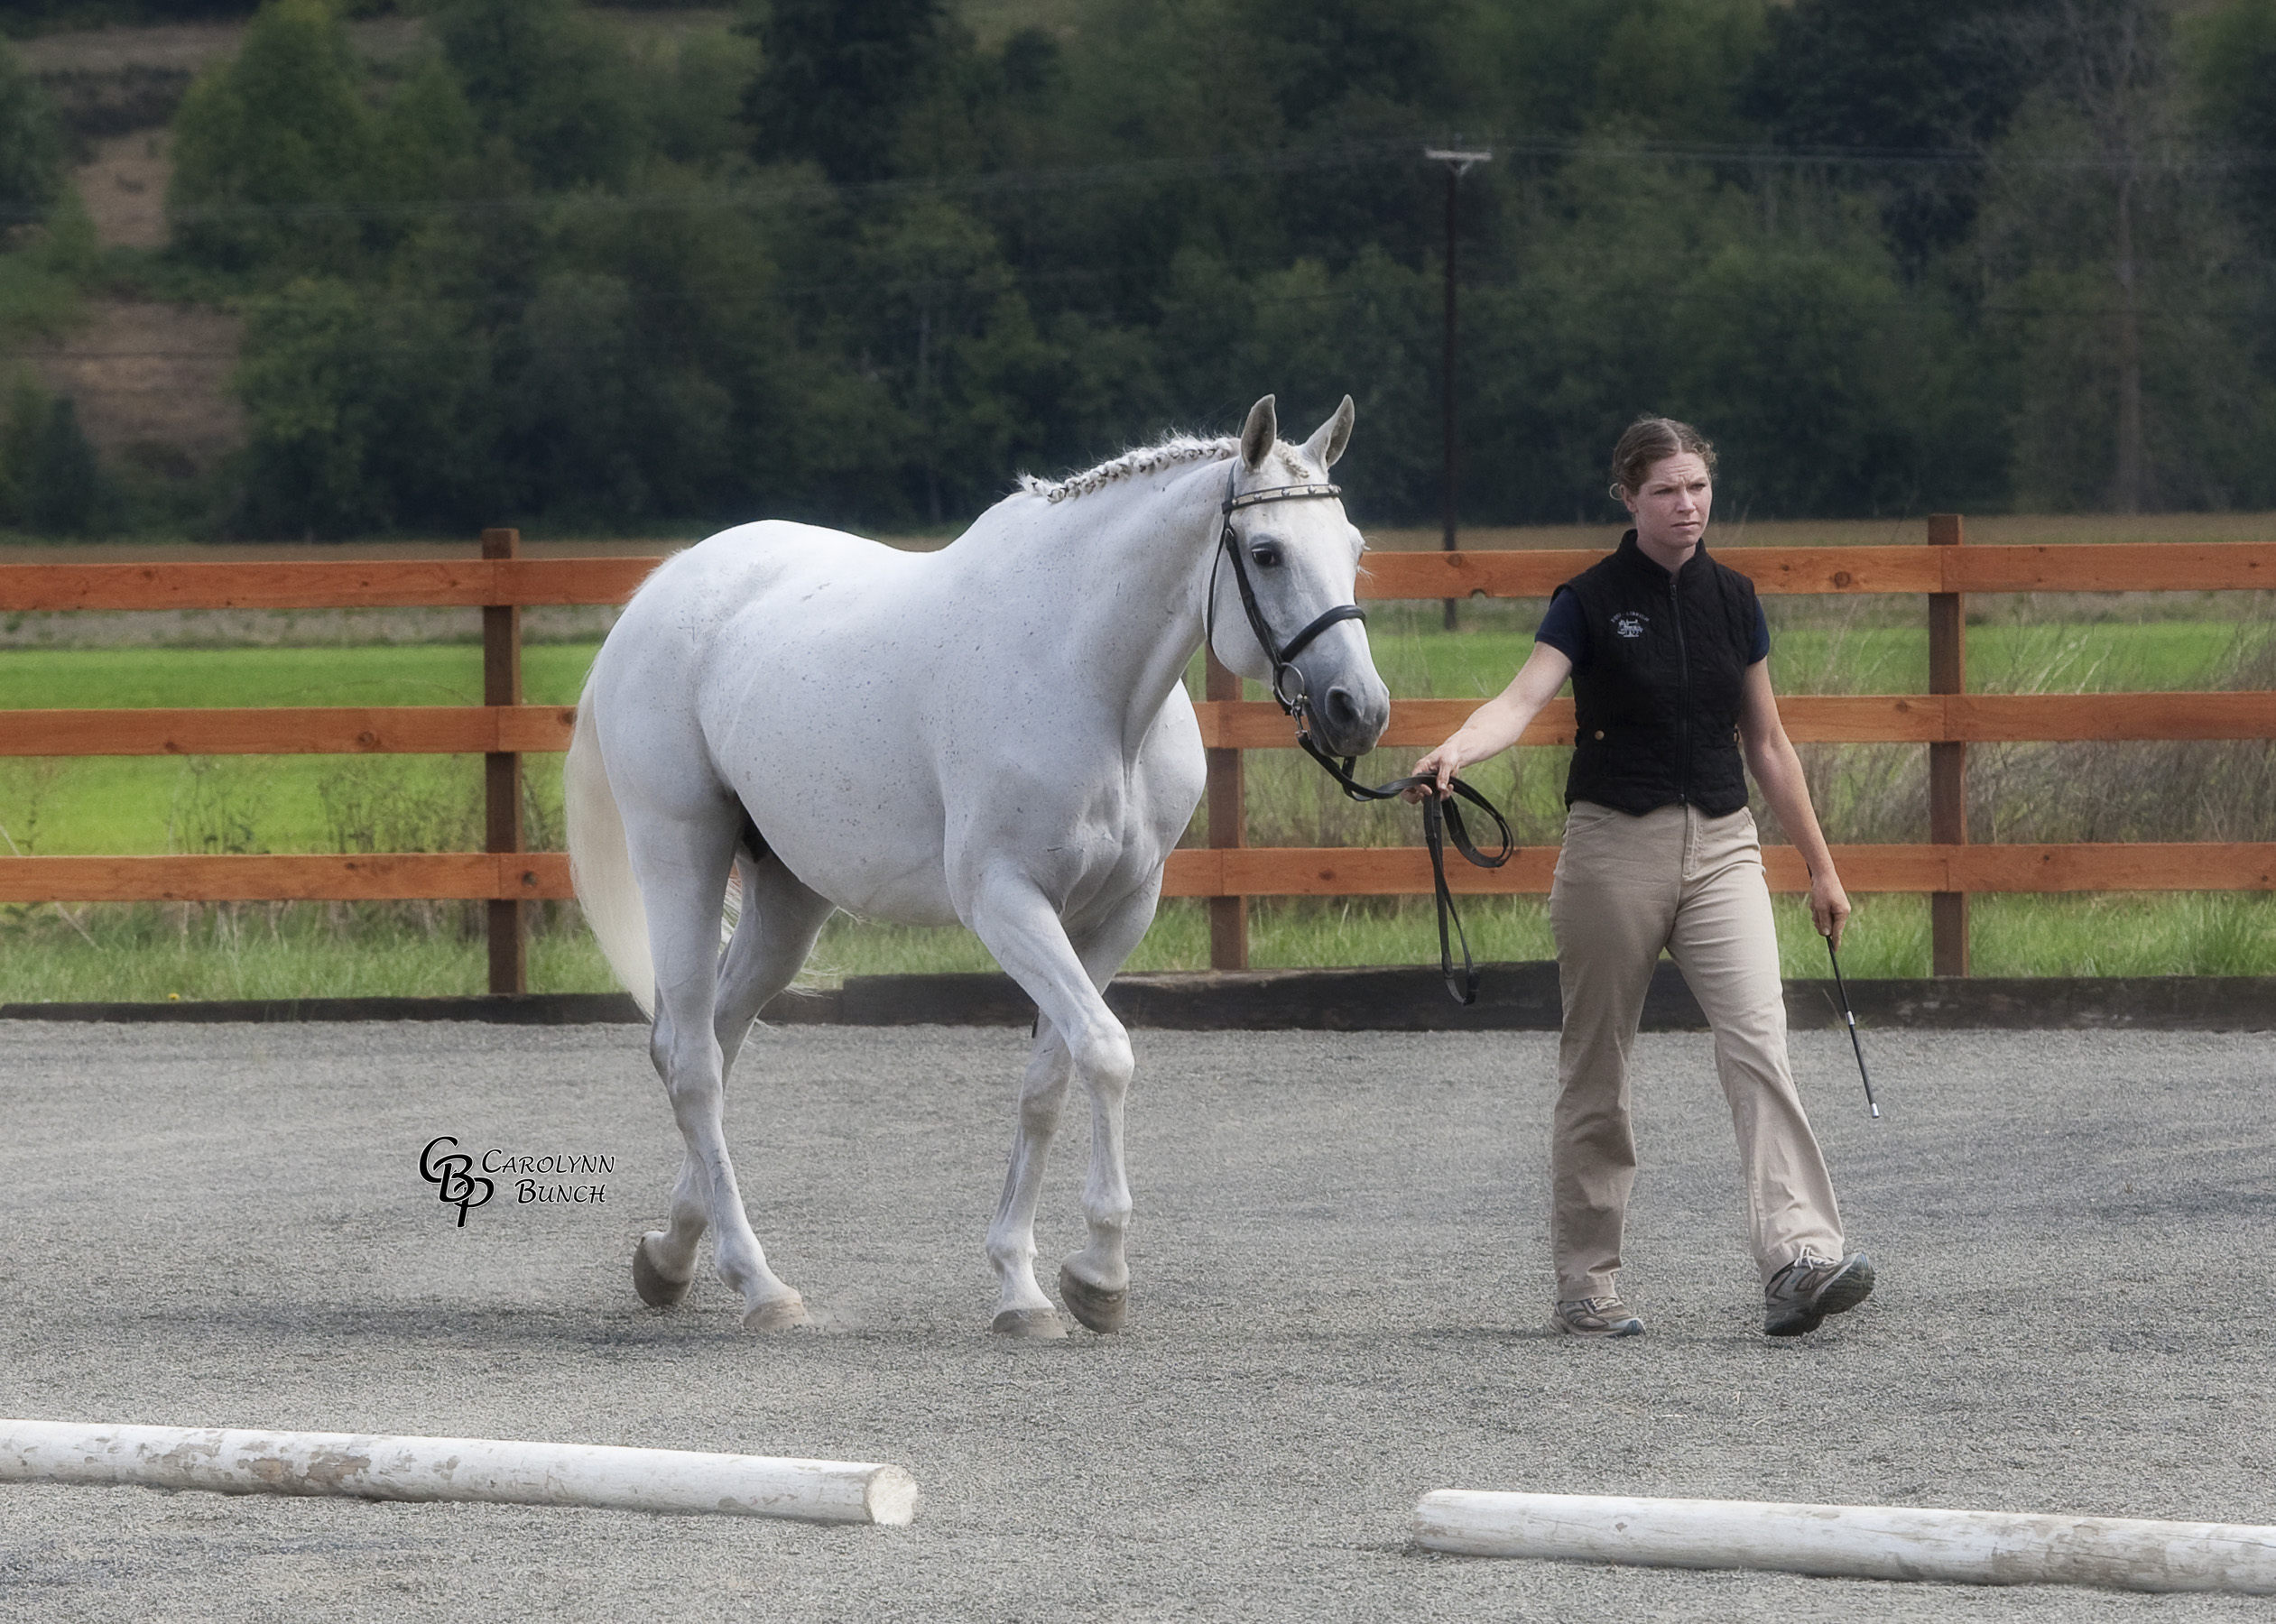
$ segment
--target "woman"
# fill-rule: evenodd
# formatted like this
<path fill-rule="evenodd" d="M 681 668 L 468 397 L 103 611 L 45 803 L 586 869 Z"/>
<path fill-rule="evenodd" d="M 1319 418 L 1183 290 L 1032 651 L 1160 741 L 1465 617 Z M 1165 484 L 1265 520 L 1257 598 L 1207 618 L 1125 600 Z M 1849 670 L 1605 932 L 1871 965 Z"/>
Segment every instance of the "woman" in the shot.
<path fill-rule="evenodd" d="M 1566 829 L 1550 903 L 1559 962 L 1563 1023 L 1551 1158 L 1555 1326 L 1577 1336 L 1634 1336 L 1644 1325 L 1617 1295 L 1624 1215 L 1635 1172 L 1626 1067 L 1653 967 L 1663 948 L 1676 960 L 1714 1029 L 1717 1070 L 1737 1132 L 1753 1250 L 1764 1287 L 1766 1333 L 1797 1335 L 1863 1302 L 1874 1287 L 1874 1266 L 1864 1254 L 1846 1255 L 1831 1181 L 1790 1073 L 1776 938 L 1755 826 L 1747 807 L 1747 770 L 1809 867 L 1812 920 L 1837 946 L 1849 909 L 1767 676 L 1768 632 L 1750 581 L 1710 558 L 1701 542 L 1710 512 L 1715 453 L 1694 428 L 1665 418 L 1642 418 L 1623 435 L 1614 454 L 1614 493 L 1635 521 L 1613 555 L 1557 589 L 1529 659 L 1508 687 L 1415 768 L 1445 786 L 1457 771 L 1512 746 L 1569 675 L 1578 712 Z"/>

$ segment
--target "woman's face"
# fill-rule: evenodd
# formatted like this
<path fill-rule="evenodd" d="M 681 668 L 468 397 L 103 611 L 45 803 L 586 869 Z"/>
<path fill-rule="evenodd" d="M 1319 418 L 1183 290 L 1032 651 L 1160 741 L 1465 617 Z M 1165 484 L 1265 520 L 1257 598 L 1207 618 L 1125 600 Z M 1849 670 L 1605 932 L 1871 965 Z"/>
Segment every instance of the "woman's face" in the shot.
<path fill-rule="evenodd" d="M 1704 460 L 1694 453 L 1678 453 L 1651 465 L 1638 489 L 1624 491 L 1622 497 L 1635 522 L 1639 542 L 1670 550 L 1687 549 L 1699 540 L 1708 521 L 1712 494 L 1711 481 Z"/>

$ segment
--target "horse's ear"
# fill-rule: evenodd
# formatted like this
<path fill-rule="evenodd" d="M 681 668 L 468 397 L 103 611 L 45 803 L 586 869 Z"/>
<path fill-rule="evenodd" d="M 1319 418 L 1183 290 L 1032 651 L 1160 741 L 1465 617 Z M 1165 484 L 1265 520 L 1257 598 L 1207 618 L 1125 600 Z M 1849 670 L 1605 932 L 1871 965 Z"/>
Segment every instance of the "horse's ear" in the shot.
<path fill-rule="evenodd" d="M 1241 452 L 1247 468 L 1252 472 L 1260 471 L 1277 437 L 1275 396 L 1267 393 L 1252 407 L 1240 438 Z"/>
<path fill-rule="evenodd" d="M 1355 410 L 1352 398 L 1346 394 L 1336 411 L 1305 444 L 1304 450 L 1323 470 L 1331 467 L 1346 448 L 1355 417 Z"/>

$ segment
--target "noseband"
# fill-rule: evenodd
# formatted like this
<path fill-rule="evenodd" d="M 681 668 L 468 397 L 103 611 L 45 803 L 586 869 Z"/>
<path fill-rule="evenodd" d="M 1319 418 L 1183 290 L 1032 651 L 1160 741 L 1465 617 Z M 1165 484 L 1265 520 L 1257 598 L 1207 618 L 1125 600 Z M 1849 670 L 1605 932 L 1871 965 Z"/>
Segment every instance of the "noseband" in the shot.
<path fill-rule="evenodd" d="M 1277 642 L 1258 603 L 1231 515 L 1242 509 L 1274 502 L 1340 496 L 1340 486 L 1328 483 L 1294 484 L 1235 494 L 1235 482 L 1241 462 L 1237 458 L 1228 474 L 1227 496 L 1220 505 L 1222 521 L 1205 610 L 1205 639 L 1213 654 L 1215 596 L 1218 567 L 1226 556 L 1233 560 L 1238 590 L 1252 632 L 1272 665 L 1274 698 L 1296 723 L 1298 744 L 1337 781 L 1347 798 L 1364 803 L 1395 799 L 1410 789 L 1429 788 L 1433 791 L 1421 800 L 1425 839 L 1433 868 L 1442 970 L 1449 992 L 1465 1006 L 1476 1003 L 1479 978 L 1445 876 L 1444 843 L 1449 836 L 1466 860 L 1479 867 L 1498 868 L 1513 852 L 1513 835 L 1504 818 L 1485 798 L 1457 778 L 1449 780 L 1448 796 L 1441 798 L 1431 777 L 1411 776 L 1372 787 L 1360 785 L 1352 775 L 1355 755 L 1338 761 L 1318 745 L 1311 736 L 1309 684 L 1292 660 L 1326 629 L 1343 621 L 1366 621 L 1365 613 L 1355 602 L 1333 606 L 1317 616 L 1284 644 Z M 1500 851 L 1489 857 L 1470 840 L 1453 796 L 1473 802 L 1495 822 L 1501 839 Z M 1465 977 L 1457 983 L 1453 970 L 1449 923 L 1463 952 Z"/>

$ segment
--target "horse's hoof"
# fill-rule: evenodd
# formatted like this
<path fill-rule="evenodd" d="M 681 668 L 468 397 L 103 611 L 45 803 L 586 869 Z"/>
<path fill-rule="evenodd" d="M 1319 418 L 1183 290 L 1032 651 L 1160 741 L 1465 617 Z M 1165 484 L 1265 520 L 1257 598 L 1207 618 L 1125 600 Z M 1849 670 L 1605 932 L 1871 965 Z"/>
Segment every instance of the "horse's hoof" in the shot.
<path fill-rule="evenodd" d="M 794 1292 L 786 1296 L 769 1300 L 749 1310 L 743 1318 L 744 1328 L 755 1333 L 768 1333 L 811 1326 L 815 1322 L 799 1295 Z"/>
<path fill-rule="evenodd" d="M 1107 1334 L 1122 1330 L 1127 1314 L 1127 1288 L 1108 1290 L 1084 1281 L 1062 1265 L 1058 1279 L 1059 1291 L 1068 1309 L 1081 1324 L 1095 1332 Z"/>
<path fill-rule="evenodd" d="M 1040 1308 L 1007 1310 L 998 1313 L 992 1323 L 992 1330 L 995 1333 L 1015 1338 L 1036 1339 L 1064 1339 L 1068 1333 L 1064 1324 L 1053 1309 L 1047 1306 Z"/>
<path fill-rule="evenodd" d="M 643 1303 L 657 1308 L 671 1308 L 682 1301 L 690 1288 L 691 1279 L 672 1280 L 664 1276 L 653 1264 L 647 1249 L 647 1236 L 636 1243 L 633 1265 L 633 1276 L 635 1291 Z"/>

